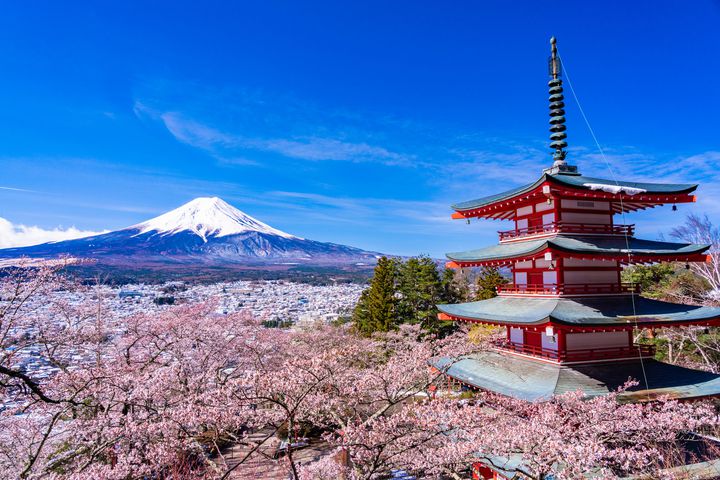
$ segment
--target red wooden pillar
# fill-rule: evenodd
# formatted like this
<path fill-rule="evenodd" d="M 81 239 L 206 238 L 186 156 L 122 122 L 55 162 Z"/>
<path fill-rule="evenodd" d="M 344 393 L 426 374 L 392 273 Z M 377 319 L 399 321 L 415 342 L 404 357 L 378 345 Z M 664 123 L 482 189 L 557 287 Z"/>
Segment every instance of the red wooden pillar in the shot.
<path fill-rule="evenodd" d="M 564 262 L 562 257 L 557 257 L 556 264 L 558 292 L 562 293 L 564 289 Z"/>
<path fill-rule="evenodd" d="M 558 349 L 558 360 L 561 361 L 565 359 L 566 353 L 566 340 L 565 335 L 566 333 L 564 329 L 558 329 L 557 333 L 558 337 L 557 343 Z"/>

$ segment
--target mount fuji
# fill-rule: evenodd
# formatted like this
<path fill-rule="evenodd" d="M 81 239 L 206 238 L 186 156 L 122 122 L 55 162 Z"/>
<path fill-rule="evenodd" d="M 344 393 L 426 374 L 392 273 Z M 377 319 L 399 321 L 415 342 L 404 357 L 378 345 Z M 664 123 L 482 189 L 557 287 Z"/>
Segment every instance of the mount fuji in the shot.
<path fill-rule="evenodd" d="M 88 237 L 18 248 L 0 249 L 0 258 L 49 258 L 65 255 L 93 260 L 100 264 L 118 266 L 141 267 L 198 264 L 215 267 L 250 265 L 308 265 L 312 266 L 345 265 L 373 265 L 381 254 L 347 246 L 304 239 L 274 228 L 248 215 L 217 197 L 200 197 L 159 216 L 123 229 Z"/>

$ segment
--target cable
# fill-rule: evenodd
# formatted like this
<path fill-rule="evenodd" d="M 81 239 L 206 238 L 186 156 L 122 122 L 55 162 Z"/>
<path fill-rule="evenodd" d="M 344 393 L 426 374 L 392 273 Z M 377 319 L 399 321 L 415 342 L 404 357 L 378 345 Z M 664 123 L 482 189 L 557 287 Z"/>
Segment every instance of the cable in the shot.
<path fill-rule="evenodd" d="M 560 60 L 572 94 L 587 127 L 609 171 L 616 186 L 620 188 L 620 184 L 610 163 L 607 159 L 604 152 L 586 115 L 575 91 L 566 65 L 562 57 L 558 54 Z M 635 291 L 634 284 L 631 279 L 631 290 L 630 294 L 633 313 L 634 325 L 636 329 L 638 328 L 637 315 L 635 300 Z M 641 349 L 638 344 L 638 355 L 647 391 L 650 390 Z M 627 225 L 626 218 L 626 214 L 623 202 L 623 193 L 621 189 L 619 193 L 620 205 L 623 224 Z M 626 229 L 624 235 L 628 257 L 628 264 L 631 265 L 631 257 L 629 241 L 630 240 Z"/>

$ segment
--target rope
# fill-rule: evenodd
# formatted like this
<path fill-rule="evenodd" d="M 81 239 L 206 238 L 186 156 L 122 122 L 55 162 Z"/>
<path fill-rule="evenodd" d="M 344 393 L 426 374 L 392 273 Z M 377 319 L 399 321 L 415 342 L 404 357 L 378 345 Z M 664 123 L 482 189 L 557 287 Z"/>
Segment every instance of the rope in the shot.
<path fill-rule="evenodd" d="M 564 69 L 565 77 L 567 78 L 569 87 L 580 112 L 600 154 L 608 169 L 616 186 L 620 186 L 614 171 L 603 150 L 578 98 L 573 86 L 566 63 L 558 54 Z M 631 301 L 635 328 L 638 329 L 637 315 L 635 299 L 635 291 L 634 284 L 631 279 Z M 648 381 L 641 349 L 638 344 L 638 357 L 640 361 L 641 368 L 645 383 L 646 389 L 649 390 L 649 385 Z M 626 213 L 624 208 L 622 191 L 619 191 L 619 197 L 623 224 L 627 224 L 626 219 Z M 628 254 L 628 265 L 630 265 L 631 259 L 629 240 L 627 229 L 624 234 L 625 241 Z"/>

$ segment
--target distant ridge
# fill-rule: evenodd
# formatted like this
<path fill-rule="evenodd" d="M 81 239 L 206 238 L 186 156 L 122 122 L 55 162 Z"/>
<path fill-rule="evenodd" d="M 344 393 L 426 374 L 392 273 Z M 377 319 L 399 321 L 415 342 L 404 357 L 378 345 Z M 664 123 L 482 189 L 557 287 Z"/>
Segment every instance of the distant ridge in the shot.
<path fill-rule="evenodd" d="M 274 228 L 250 216 L 217 197 L 200 197 L 162 215 L 123 229 L 89 237 L 18 248 L 0 249 L 0 258 L 5 259 L 22 257 L 39 258 L 52 258 L 64 255 L 95 260 L 99 264 L 145 268 L 190 264 L 218 267 L 228 266 L 295 265 L 322 266 L 373 265 L 381 254 L 343 245 L 304 239 Z"/>

